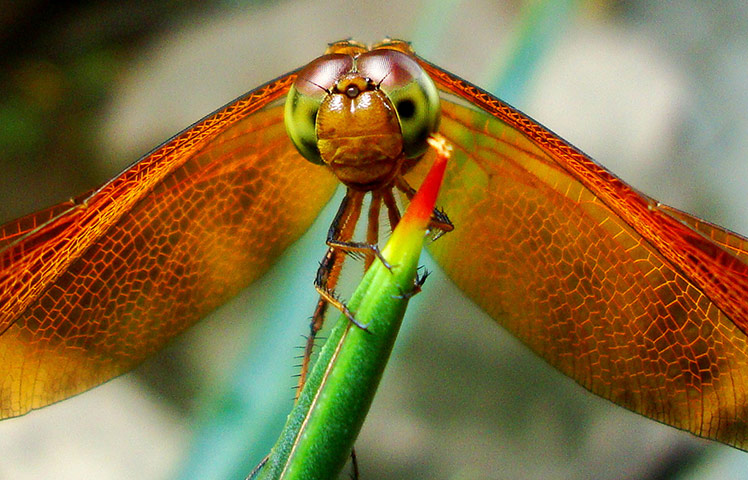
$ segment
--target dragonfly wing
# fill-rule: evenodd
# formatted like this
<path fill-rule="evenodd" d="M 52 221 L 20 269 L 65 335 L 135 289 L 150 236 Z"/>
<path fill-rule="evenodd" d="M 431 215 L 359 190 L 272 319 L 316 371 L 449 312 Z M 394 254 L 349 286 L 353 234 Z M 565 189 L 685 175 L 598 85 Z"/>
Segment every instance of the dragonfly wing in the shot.
<path fill-rule="evenodd" d="M 455 147 L 439 201 L 456 227 L 429 248 L 436 259 L 460 288 L 495 319 L 538 354 L 591 391 L 645 416 L 743 449 L 748 448 L 748 340 L 745 335 L 747 274 L 744 238 L 666 207 L 639 193 L 549 131 L 488 94 L 423 61 L 442 93 L 442 118 L 440 131 Z M 418 177 L 430 162 L 424 162 L 411 175 Z"/>
<path fill-rule="evenodd" d="M 670 206 L 660 204 L 659 208 L 675 218 L 681 221 L 702 234 L 706 237 L 744 262 L 748 263 L 748 239 L 742 236 L 717 225 L 711 223 Z"/>
<path fill-rule="evenodd" d="M 307 162 L 295 150 L 285 132 L 282 101 L 295 75 L 285 76 L 246 95 L 180 133 L 92 194 L 0 226 L 0 398 L 0 417 L 15 416 L 86 390 L 130 369 L 258 277 L 308 228 L 336 188 L 337 180 L 325 169 Z"/>

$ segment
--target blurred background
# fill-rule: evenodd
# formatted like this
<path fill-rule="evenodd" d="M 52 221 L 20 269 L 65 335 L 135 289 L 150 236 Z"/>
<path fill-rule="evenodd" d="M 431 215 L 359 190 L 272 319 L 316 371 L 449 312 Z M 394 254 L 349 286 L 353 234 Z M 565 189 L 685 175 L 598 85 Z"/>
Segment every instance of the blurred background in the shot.
<path fill-rule="evenodd" d="M 574 144 L 640 190 L 660 200 L 737 231 L 748 234 L 746 182 L 748 143 L 748 9 L 744 2 L 536 1 L 309 2 L 305 1 L 258 2 L 173 0 L 165 2 L 70 2 L 22 1 L 3 4 L 0 14 L 0 223 L 68 198 L 106 181 L 160 142 L 239 95 L 320 55 L 328 42 L 350 37 L 370 43 L 389 36 L 411 40 L 417 52 L 436 64 L 494 92 Z M 434 274 L 408 310 L 404 329 L 356 448 L 363 478 L 501 479 L 655 479 L 742 478 L 748 470 L 748 454 L 665 427 L 591 395 L 535 357 L 461 295 L 426 258 Z M 311 279 L 325 248 L 321 240 L 334 212 L 332 207 L 268 275 L 135 371 L 82 395 L 0 425 L 0 479 L 117 479 L 242 478 L 271 446 L 291 405 L 296 358 L 315 300 Z"/>

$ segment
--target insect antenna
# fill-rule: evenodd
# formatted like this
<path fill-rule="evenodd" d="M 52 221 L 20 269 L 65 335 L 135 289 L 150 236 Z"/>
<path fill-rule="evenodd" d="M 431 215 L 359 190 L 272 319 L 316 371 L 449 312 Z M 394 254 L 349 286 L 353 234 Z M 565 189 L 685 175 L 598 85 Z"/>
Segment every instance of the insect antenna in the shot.
<path fill-rule="evenodd" d="M 329 94 L 331 93 L 331 91 L 320 85 L 315 82 L 312 81 L 307 78 L 301 78 L 301 80 L 303 80 L 315 86 L 325 92 Z"/>
<path fill-rule="evenodd" d="M 377 89 L 379 89 L 381 85 L 382 82 L 392 73 L 392 69 L 390 69 L 379 81 L 376 85 Z"/>

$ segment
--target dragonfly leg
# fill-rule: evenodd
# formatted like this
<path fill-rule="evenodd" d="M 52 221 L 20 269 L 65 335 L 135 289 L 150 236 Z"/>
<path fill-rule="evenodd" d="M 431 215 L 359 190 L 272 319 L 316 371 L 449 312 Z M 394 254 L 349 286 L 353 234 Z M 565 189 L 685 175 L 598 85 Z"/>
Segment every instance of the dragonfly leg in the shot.
<path fill-rule="evenodd" d="M 420 293 L 425 282 L 431 273 L 427 270 L 424 270 L 423 275 L 417 270 L 416 277 L 410 290 L 405 292 L 401 290 L 400 295 L 395 297 L 401 299 L 409 299 L 419 293 Z M 419 267 L 419 271 L 422 267 Z"/>
<path fill-rule="evenodd" d="M 399 222 L 401 217 L 400 211 L 394 196 L 392 189 L 387 189 L 383 194 L 383 198 L 382 198 L 388 213 L 388 217 L 391 231 L 395 231 L 394 230 Z"/>
<path fill-rule="evenodd" d="M 379 238 L 379 217 L 381 209 L 382 199 L 382 192 L 378 190 L 376 191 L 372 191 L 372 196 L 368 214 L 367 233 L 366 241 L 368 245 L 377 245 Z M 365 270 L 368 270 L 375 258 L 374 254 L 371 252 L 366 253 L 365 266 Z M 388 263 L 382 262 L 386 265 Z"/>
<path fill-rule="evenodd" d="M 351 241 L 345 242 L 338 239 L 328 239 L 327 244 L 329 247 L 340 250 L 352 256 L 357 257 L 363 255 L 372 255 L 380 260 L 388 270 L 391 270 L 391 266 L 382 255 L 378 245 L 364 242 L 355 242 Z"/>
<path fill-rule="evenodd" d="M 323 287 L 319 286 L 315 286 L 320 296 L 320 298 L 325 300 L 329 304 L 341 311 L 348 319 L 350 321 L 358 327 L 365 331 L 369 331 L 367 329 L 368 325 L 359 323 L 353 314 L 343 302 L 336 296 L 334 292 Z"/>
<path fill-rule="evenodd" d="M 329 248 L 319 266 L 315 280 L 315 289 L 321 294 L 310 322 L 310 331 L 306 344 L 296 392 L 296 398 L 300 394 L 308 374 L 311 357 L 315 344 L 317 334 L 324 324 L 325 315 L 330 304 L 343 311 L 354 324 L 360 326 L 348 309 L 334 294 L 334 289 L 337 283 L 345 258 L 345 250 L 330 244 L 329 240 L 333 239 L 342 244 L 348 244 L 353 237 L 356 225 L 359 219 L 363 202 L 364 193 L 349 189 L 346 194 L 331 225 L 327 235 Z"/>
<path fill-rule="evenodd" d="M 381 254 L 377 244 L 379 235 L 379 216 L 384 195 L 381 189 L 373 191 L 368 214 L 367 233 L 367 243 L 350 241 L 353 232 L 345 228 L 350 223 L 355 224 L 360 214 L 363 198 L 363 193 L 349 190 L 346 197 L 351 199 L 351 211 L 355 212 L 355 218 L 353 222 L 349 221 L 341 225 L 337 217 L 333 223 L 328 233 L 327 243 L 329 247 L 328 255 L 334 255 L 340 252 L 366 255 L 365 266 L 367 270 L 373 262 L 375 257 L 379 259 L 385 267 L 391 270 L 391 267 Z M 336 296 L 330 283 L 330 272 L 326 266 L 327 256 L 318 270 L 315 286 L 322 299 L 342 312 L 353 323 L 366 331 L 366 326 L 359 323 L 344 303 Z M 348 208 L 345 202 L 340 210 L 344 211 Z M 390 189 L 385 189 L 391 197 L 392 195 Z M 340 271 L 336 271 L 335 282 Z"/>

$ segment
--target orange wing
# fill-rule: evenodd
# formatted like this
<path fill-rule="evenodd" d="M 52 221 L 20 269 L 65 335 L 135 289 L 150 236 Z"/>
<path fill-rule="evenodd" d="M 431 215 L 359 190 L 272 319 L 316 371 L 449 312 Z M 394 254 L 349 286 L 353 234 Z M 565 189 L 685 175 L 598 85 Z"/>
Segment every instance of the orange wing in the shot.
<path fill-rule="evenodd" d="M 285 249 L 307 229 L 332 194 L 338 182 L 327 170 L 304 161 L 288 140 L 283 122 L 283 99 L 296 75 L 290 74 L 249 93 L 174 137 L 93 193 L 0 226 L 0 381 L 0 418 L 19 415 L 86 390 L 128 370 L 263 273 Z"/>
<path fill-rule="evenodd" d="M 431 251 L 457 285 L 490 315 L 551 364 L 593 392 L 641 414 L 682 429 L 744 449 L 748 448 L 748 340 L 746 333 L 748 322 L 748 241 L 742 237 L 660 204 L 634 190 L 595 162 L 529 118 L 481 90 L 423 61 L 422 63 L 443 93 L 441 131 L 456 147 L 439 201 L 455 224 L 455 230 L 432 245 Z M 422 175 L 420 166 L 413 176 Z"/>

